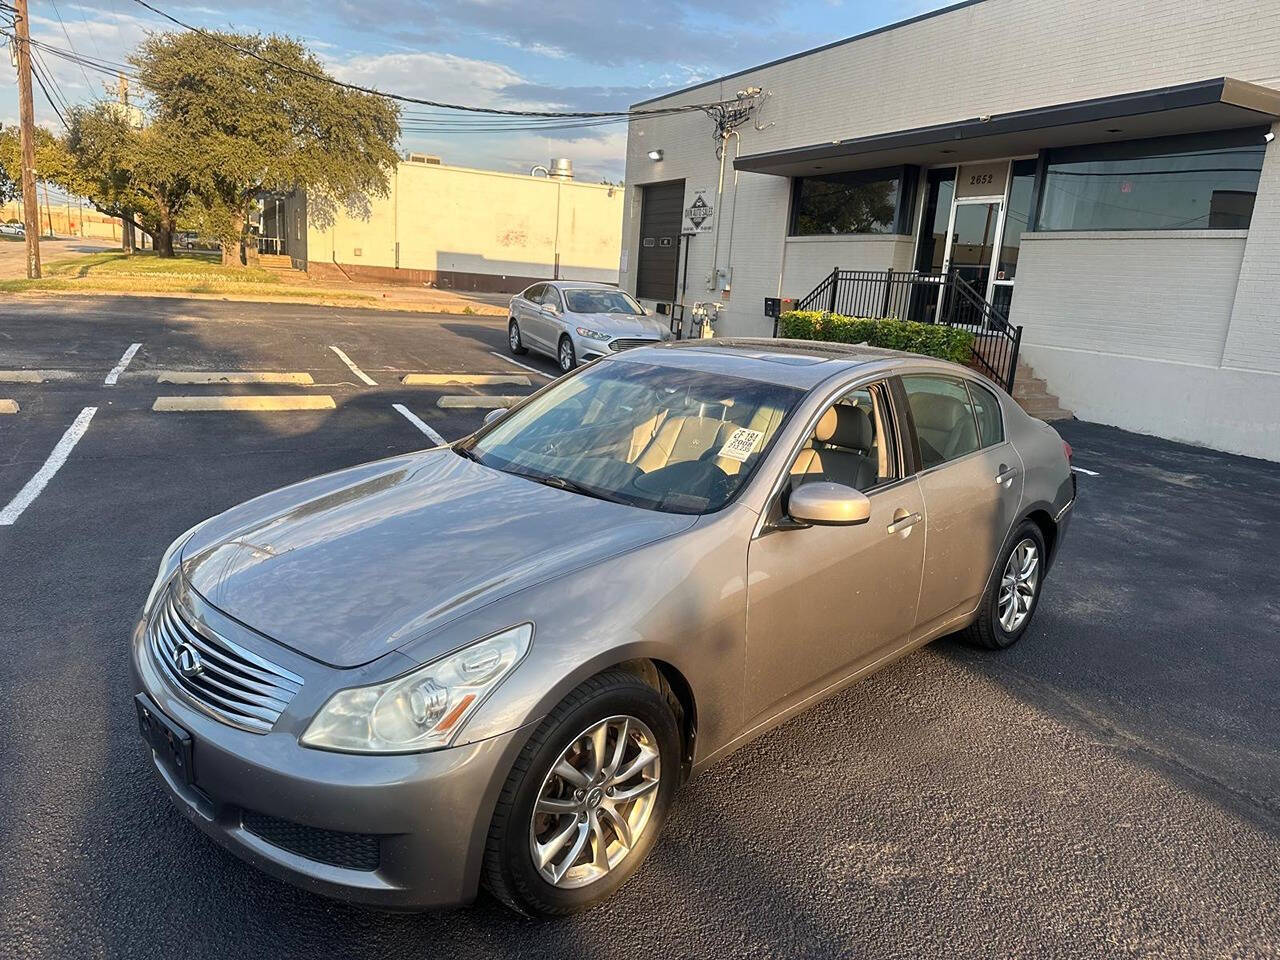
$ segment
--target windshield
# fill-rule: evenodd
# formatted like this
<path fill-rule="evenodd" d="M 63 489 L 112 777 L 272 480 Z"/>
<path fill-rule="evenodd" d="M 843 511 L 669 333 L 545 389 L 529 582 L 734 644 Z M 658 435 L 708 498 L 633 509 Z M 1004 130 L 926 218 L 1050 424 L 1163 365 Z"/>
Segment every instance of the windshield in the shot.
<path fill-rule="evenodd" d="M 643 315 L 643 310 L 637 302 L 621 291 L 605 289 L 567 289 L 563 291 L 569 311 L 577 313 L 606 313 L 630 315 Z"/>
<path fill-rule="evenodd" d="M 665 512 L 695 514 L 717 510 L 730 501 L 756 468 L 782 423 L 804 392 L 798 389 L 713 373 L 622 361 L 596 363 L 546 391 L 504 419 L 456 448 L 461 454 L 493 468 L 589 496 Z"/>

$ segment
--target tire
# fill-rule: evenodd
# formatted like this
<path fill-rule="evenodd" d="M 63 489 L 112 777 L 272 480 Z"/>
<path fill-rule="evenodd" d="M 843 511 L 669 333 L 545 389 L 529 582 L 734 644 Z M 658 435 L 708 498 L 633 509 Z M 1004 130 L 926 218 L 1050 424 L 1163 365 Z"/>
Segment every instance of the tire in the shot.
<path fill-rule="evenodd" d="M 498 800 L 487 841 L 483 871 L 483 884 L 500 901 L 517 912 L 536 917 L 562 916 L 586 910 L 608 898 L 636 872 L 656 842 L 680 777 L 681 751 L 678 724 L 668 696 L 635 674 L 613 669 L 585 681 L 553 709 L 531 737 L 515 762 Z M 654 777 L 651 759 L 640 773 L 617 781 L 593 780 L 594 787 L 578 790 L 556 772 L 561 760 L 590 772 L 594 750 L 588 735 L 600 724 L 606 724 L 604 759 L 612 762 L 620 732 L 627 730 L 625 757 L 615 767 L 622 774 L 649 755 L 644 746 L 656 753 L 658 766 Z M 534 844 L 540 842 L 557 851 L 541 870 L 535 860 Z M 534 813 L 540 801 L 556 810 L 569 807 L 580 812 Z M 637 798 L 615 806 L 614 791 L 638 794 Z M 601 871 L 596 838 L 600 838 L 608 867 Z M 623 832 L 613 826 L 619 816 L 631 842 L 623 843 Z M 585 833 L 586 838 L 575 858 L 574 848 Z M 554 841 L 563 835 L 570 837 L 558 848 Z M 558 882 L 542 872 L 561 873 Z"/>
<path fill-rule="evenodd" d="M 517 355 L 523 355 L 527 354 L 528 350 L 523 344 L 519 326 L 514 317 L 509 318 L 509 348 L 511 353 Z"/>
<path fill-rule="evenodd" d="M 577 363 L 575 350 L 571 339 L 566 335 L 562 335 L 558 344 L 557 357 L 558 366 L 564 374 L 571 371 L 576 367 Z"/>
<path fill-rule="evenodd" d="M 963 639 L 975 646 L 990 649 L 1004 649 L 1013 645 L 1026 631 L 1036 611 L 1044 580 L 1047 553 L 1043 533 L 1034 522 L 1027 520 L 1021 523 L 1002 552 L 995 569 L 996 573 L 984 595 L 975 621 L 962 632 Z M 1026 600 L 1019 600 L 1021 617 L 1001 616 L 1001 601 L 1009 587 L 1009 575 L 1014 568 L 1025 566 L 1024 559 L 1011 561 L 1016 552 L 1029 548 L 1034 551 L 1035 566 L 1030 579 L 1030 596 L 1019 586 L 1028 582 L 1022 570 L 1018 571 L 1014 589 Z"/>

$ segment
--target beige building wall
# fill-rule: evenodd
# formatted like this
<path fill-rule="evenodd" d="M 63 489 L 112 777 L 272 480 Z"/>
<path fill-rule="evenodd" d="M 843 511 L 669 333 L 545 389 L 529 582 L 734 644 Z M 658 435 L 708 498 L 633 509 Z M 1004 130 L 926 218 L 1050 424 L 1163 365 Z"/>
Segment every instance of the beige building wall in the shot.
<path fill-rule="evenodd" d="M 119 219 L 107 217 L 87 205 L 69 204 L 56 201 L 45 204 L 41 193 L 39 216 L 42 234 L 48 234 L 51 225 L 53 234 L 59 237 L 81 237 L 117 243 L 121 241 L 121 224 Z M 16 200 L 0 205 L 0 222 L 19 221 L 23 219 L 21 204 Z"/>
<path fill-rule="evenodd" d="M 286 250 L 312 273 L 345 274 L 353 278 L 478 290 L 515 291 L 538 279 L 560 278 L 617 283 L 624 191 L 621 187 L 413 162 L 401 162 L 393 176 L 389 196 L 371 200 L 368 219 L 339 213 L 332 224 L 322 228 L 302 197 L 289 202 L 283 219 L 294 227 Z"/>

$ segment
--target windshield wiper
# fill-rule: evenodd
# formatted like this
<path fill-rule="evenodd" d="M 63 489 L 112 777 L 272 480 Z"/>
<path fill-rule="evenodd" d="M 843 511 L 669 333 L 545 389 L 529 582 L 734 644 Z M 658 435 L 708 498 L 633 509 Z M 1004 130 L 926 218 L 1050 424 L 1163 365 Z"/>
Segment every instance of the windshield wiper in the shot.
<path fill-rule="evenodd" d="M 463 457 L 477 463 L 484 463 L 479 456 L 469 448 L 458 446 L 453 447 L 454 452 Z"/>
<path fill-rule="evenodd" d="M 524 473 L 520 473 L 521 476 L 547 486 L 611 502 L 622 502 L 608 493 L 592 487 L 586 486 L 575 481 L 561 476 Z"/>

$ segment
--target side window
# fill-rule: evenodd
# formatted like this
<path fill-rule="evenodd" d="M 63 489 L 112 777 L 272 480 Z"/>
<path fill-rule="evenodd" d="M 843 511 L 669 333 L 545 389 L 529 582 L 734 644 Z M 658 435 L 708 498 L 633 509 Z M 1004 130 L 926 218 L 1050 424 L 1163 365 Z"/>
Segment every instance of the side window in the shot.
<path fill-rule="evenodd" d="M 525 290 L 522 295 L 524 299 L 532 303 L 537 304 L 541 302 L 542 294 L 545 288 L 545 284 L 535 284 Z"/>
<path fill-rule="evenodd" d="M 971 400 L 977 417 L 979 438 L 982 447 L 988 447 L 1002 442 L 1004 438 L 1001 406 L 996 396 L 988 389 L 973 381 L 967 381 Z"/>
<path fill-rule="evenodd" d="M 915 427 L 924 469 L 964 456 L 980 448 L 974 411 L 964 382 L 949 377 L 922 375 L 901 377 Z"/>
<path fill-rule="evenodd" d="M 892 434 L 884 429 L 891 421 L 885 398 L 887 394 L 881 383 L 850 391 L 826 409 L 813 432 L 799 452 L 791 469 L 792 485 L 817 480 L 839 483 L 863 491 L 897 478 L 897 457 Z"/>
<path fill-rule="evenodd" d="M 544 286 L 541 302 L 545 305 L 551 305 L 563 313 L 563 303 L 559 292 L 556 287 L 549 284 Z"/>

